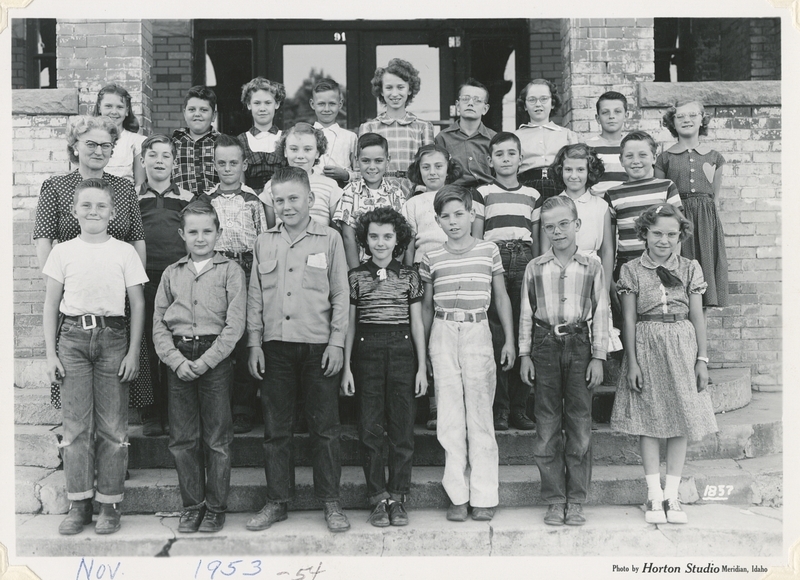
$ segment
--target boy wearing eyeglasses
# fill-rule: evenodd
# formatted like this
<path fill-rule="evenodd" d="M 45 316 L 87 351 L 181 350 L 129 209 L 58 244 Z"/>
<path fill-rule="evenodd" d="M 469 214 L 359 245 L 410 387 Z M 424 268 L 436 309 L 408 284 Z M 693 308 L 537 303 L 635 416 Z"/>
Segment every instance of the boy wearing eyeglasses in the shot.
<path fill-rule="evenodd" d="M 534 457 L 541 476 L 541 498 L 549 505 L 543 521 L 550 525 L 582 525 L 586 522 L 582 507 L 587 499 L 591 477 L 592 389 L 602 383 L 608 342 L 609 307 L 602 265 L 598 258 L 577 251 L 576 235 L 581 226 L 575 204 L 568 196 L 558 196 L 545 200 L 541 209 L 541 223 L 552 248 L 528 264 L 523 281 L 519 332 L 520 378 L 529 386 L 536 378 L 535 401 L 536 436 L 534 444 Z"/>
<path fill-rule="evenodd" d="M 468 187 L 476 187 L 493 182 L 491 171 L 488 162 L 489 142 L 497 133 L 483 124 L 482 118 L 489 110 L 489 92 L 485 85 L 470 77 L 459 89 L 456 104 L 459 119 L 449 127 L 439 132 L 434 140 L 436 144 L 446 149 L 460 165 L 464 175 L 452 183 Z"/>

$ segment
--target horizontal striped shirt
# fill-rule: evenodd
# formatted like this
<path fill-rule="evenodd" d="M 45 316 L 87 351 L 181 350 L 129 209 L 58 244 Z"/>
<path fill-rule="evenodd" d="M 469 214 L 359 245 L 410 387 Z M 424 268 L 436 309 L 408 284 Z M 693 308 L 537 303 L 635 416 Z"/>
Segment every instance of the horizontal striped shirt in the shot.
<path fill-rule="evenodd" d="M 349 271 L 350 304 L 357 307 L 357 324 L 379 324 L 406 325 L 410 324 L 409 305 L 421 301 L 423 296 L 423 288 L 419 273 L 414 268 L 402 265 L 394 258 L 385 269 L 383 279 L 381 279 L 380 268 L 371 260 Z"/>
<path fill-rule="evenodd" d="M 342 190 L 334 180 L 325 176 L 320 174 L 313 173 L 309 176 L 310 188 L 314 195 L 314 203 L 310 210 L 310 217 L 320 224 L 326 226 L 330 226 L 333 222 L 334 215 L 342 197 Z M 266 185 L 263 192 L 258 196 L 265 205 L 270 208 L 274 207 L 270 181 Z M 276 224 L 282 221 L 276 215 Z"/>
<path fill-rule="evenodd" d="M 611 217 L 616 220 L 617 240 L 617 270 L 620 265 L 641 255 L 645 248 L 644 241 L 638 239 L 635 227 L 635 220 L 651 206 L 659 204 L 670 203 L 681 209 L 682 204 L 678 190 L 674 183 L 667 179 L 647 178 L 641 180 L 631 181 L 609 189 L 606 193 L 606 199 L 610 205 Z"/>
<path fill-rule="evenodd" d="M 504 272 L 499 251 L 494 243 L 479 240 L 475 240 L 474 246 L 466 250 L 458 252 L 450 251 L 445 244 L 425 254 L 420 265 L 420 276 L 423 282 L 433 284 L 433 301 L 436 309 L 444 311 L 467 311 L 474 312 L 487 310 L 491 300 L 492 282 L 493 275 Z"/>
<path fill-rule="evenodd" d="M 243 184 L 237 191 L 221 191 L 218 186 L 208 194 L 212 205 L 217 213 L 222 230 L 215 246 L 215 251 L 240 253 L 252 251 L 257 237 L 267 230 L 267 226 L 263 204 L 252 189 Z"/>
<path fill-rule="evenodd" d="M 527 266 L 522 286 L 519 328 L 519 347 L 520 357 L 531 354 L 532 332 L 535 318 L 554 326 L 562 324 L 571 324 L 585 321 L 590 323 L 592 342 L 592 357 L 605 360 L 609 333 L 609 308 L 608 293 L 605 289 L 602 265 L 598 258 L 577 251 L 563 268 L 552 249 L 531 261 Z"/>
<path fill-rule="evenodd" d="M 610 188 L 621 184 L 627 181 L 627 175 L 622 167 L 620 160 L 621 146 L 612 144 L 601 137 L 597 137 L 586 142 L 586 145 L 594 148 L 598 156 L 604 164 L 605 171 L 598 183 L 591 187 L 592 192 L 596 195 L 601 195 Z"/>
<path fill-rule="evenodd" d="M 519 185 L 515 188 L 509 189 L 496 182 L 477 188 L 483 197 L 485 206 L 484 239 L 490 241 L 508 241 L 515 240 L 532 241 L 531 231 L 534 224 L 538 223 L 540 219 L 540 211 L 543 199 L 539 192 L 531 187 Z"/>

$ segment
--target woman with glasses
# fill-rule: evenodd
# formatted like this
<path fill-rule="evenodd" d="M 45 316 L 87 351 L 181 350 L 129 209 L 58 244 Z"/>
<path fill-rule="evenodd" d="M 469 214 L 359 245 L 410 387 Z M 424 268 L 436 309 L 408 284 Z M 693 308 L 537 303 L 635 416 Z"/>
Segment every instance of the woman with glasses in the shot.
<path fill-rule="evenodd" d="M 529 115 L 529 122 L 521 125 L 515 133 L 519 137 L 522 147 L 522 157 L 519 173 L 520 184 L 535 188 L 545 199 L 559 194 L 560 192 L 548 170 L 556 155 L 563 146 L 580 142 L 578 135 L 574 132 L 552 122 L 549 118 L 560 108 L 561 100 L 553 83 L 544 79 L 534 79 L 523 88 L 518 99 L 518 107 Z"/>
<path fill-rule="evenodd" d="M 116 123 L 106 116 L 76 116 L 71 119 L 66 133 L 68 157 L 77 169 L 69 173 L 48 178 L 42 185 L 37 207 L 33 236 L 40 268 L 44 266 L 55 242 L 63 242 L 78 237 L 81 231 L 79 224 L 72 211 L 75 187 L 82 181 L 91 178 L 99 178 L 111 185 L 113 192 L 114 216 L 108 226 L 108 232 L 113 238 L 131 243 L 144 265 L 146 261 L 144 234 L 138 202 L 133 183 L 127 179 L 111 175 L 105 171 L 113 152 L 119 133 Z M 139 377 L 132 386 L 130 396 L 130 405 L 140 407 L 152 403 L 152 389 L 146 349 L 142 347 L 139 361 L 140 369 Z M 60 409 L 60 388 L 55 382 L 51 389 L 51 402 Z"/>

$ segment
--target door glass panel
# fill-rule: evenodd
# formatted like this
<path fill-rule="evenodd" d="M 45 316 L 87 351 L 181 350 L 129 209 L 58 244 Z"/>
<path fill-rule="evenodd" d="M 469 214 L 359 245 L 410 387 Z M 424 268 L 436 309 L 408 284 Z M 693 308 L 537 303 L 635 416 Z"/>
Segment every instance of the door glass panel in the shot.
<path fill-rule="evenodd" d="M 301 121 L 312 123 L 317 119 L 309 104 L 313 87 L 321 78 L 331 78 L 339 84 L 344 101 L 337 118 L 338 125 L 347 127 L 346 98 L 346 44 L 308 44 L 292 45 L 284 44 L 283 49 L 283 80 L 287 96 L 282 106 L 283 128 L 287 128 Z"/>
<path fill-rule="evenodd" d="M 207 39 L 205 43 L 205 82 L 217 95 L 217 117 L 215 125 L 221 132 L 234 135 L 247 130 L 252 124 L 252 117 L 241 102 L 241 87 L 254 77 L 253 64 L 253 41 L 249 38 L 239 38 L 235 39 Z"/>
<path fill-rule="evenodd" d="M 421 83 L 420 93 L 413 98 L 415 100 L 406 108 L 422 119 L 430 121 L 440 120 L 442 117 L 440 109 L 440 84 L 439 61 L 439 48 L 426 45 L 378 45 L 376 49 L 376 61 L 378 67 L 385 67 L 392 58 L 400 58 L 409 62 L 419 71 Z M 378 113 L 384 111 L 386 106 L 378 102 Z"/>

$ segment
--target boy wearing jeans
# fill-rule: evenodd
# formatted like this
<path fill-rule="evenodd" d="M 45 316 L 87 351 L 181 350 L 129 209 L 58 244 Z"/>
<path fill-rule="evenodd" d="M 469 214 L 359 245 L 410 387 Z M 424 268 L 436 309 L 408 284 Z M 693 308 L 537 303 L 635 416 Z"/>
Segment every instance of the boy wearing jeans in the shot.
<path fill-rule="evenodd" d="M 495 390 L 496 370 L 492 349 L 492 338 L 486 314 L 493 293 L 505 336 L 501 357 L 504 371 L 514 366 L 515 350 L 510 300 L 506 292 L 500 255 L 495 244 L 471 237 L 471 225 L 475 218 L 470 190 L 461 186 L 446 185 L 433 197 L 436 220 L 447 236 L 447 241 L 438 248 L 426 253 L 420 265 L 420 276 L 424 284 L 423 318 L 429 341 L 429 352 L 438 393 L 437 437 L 445 452 L 444 487 L 451 501 L 446 518 L 452 521 L 465 521 L 471 503 L 473 520 L 491 521 L 498 501 L 498 449 L 493 428 L 492 405 Z"/>
<path fill-rule="evenodd" d="M 252 375 L 262 381 L 261 395 L 265 426 L 264 447 L 267 503 L 246 525 L 247 529 L 258 532 L 288 518 L 287 505 L 294 487 L 294 471 L 292 445 L 292 426 L 297 395 L 302 393 L 312 449 L 315 496 L 324 503 L 325 519 L 330 532 L 343 532 L 351 526 L 339 503 L 339 485 L 341 474 L 338 396 L 349 313 L 349 289 L 345 256 L 341 238 L 336 231 L 311 219 L 310 210 L 314 203 L 307 171 L 300 166 L 277 169 L 271 181 L 273 205 L 280 223 L 259 236 L 255 245 L 247 305 L 247 329 L 250 352 L 248 366 Z"/>
<path fill-rule="evenodd" d="M 533 454 L 541 475 L 541 497 L 549 506 L 543 521 L 550 525 L 583 525 L 585 521 L 582 505 L 586 501 L 591 479 L 591 431 L 592 389 L 602 383 L 609 329 L 608 295 L 605 289 L 603 269 L 599 259 L 577 252 L 576 235 L 581 223 L 574 202 L 567 196 L 558 196 L 545 200 L 541 212 L 542 227 L 551 243 L 551 249 L 528 264 L 523 284 L 519 337 L 522 381 L 531 386 L 536 378 L 535 399 L 536 435 Z"/>
<path fill-rule="evenodd" d="M 167 378 L 169 403 L 170 435 L 169 449 L 175 460 L 184 510 L 179 521 L 179 532 L 218 532 L 224 525 L 231 470 L 230 445 L 233 435 L 230 401 L 233 373 L 230 355 L 237 341 L 244 332 L 246 293 L 243 271 L 236 263 L 213 251 L 221 230 L 216 212 L 208 202 L 201 200 L 190 203 L 181 213 L 181 235 L 189 253 L 164 271 L 156 298 L 153 328 L 155 349 L 160 358 L 169 368 Z"/>
<path fill-rule="evenodd" d="M 62 382 L 63 439 L 61 443 L 68 499 L 71 503 L 68 515 L 58 527 L 61 535 L 79 534 L 92 520 L 92 497 L 102 504 L 94 532 L 108 535 L 120 530 L 120 512 L 116 505 L 122 501 L 128 456 L 127 429 L 129 383 L 136 377 L 144 319 L 144 301 L 142 285 L 147 279 L 142 263 L 132 245 L 112 238 L 107 231 L 109 221 L 114 217 L 113 193 L 110 185 L 100 179 L 83 180 L 75 187 L 73 210 L 81 229 L 80 237 L 55 245 L 42 271 L 48 279 L 43 314 L 48 376 L 51 382 Z M 131 305 L 130 337 L 127 336 L 124 312 L 126 291 Z M 58 354 L 55 346 L 59 335 Z"/>

